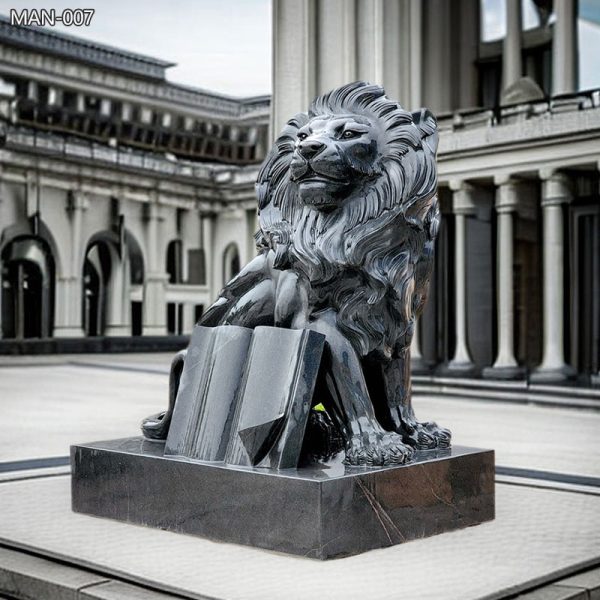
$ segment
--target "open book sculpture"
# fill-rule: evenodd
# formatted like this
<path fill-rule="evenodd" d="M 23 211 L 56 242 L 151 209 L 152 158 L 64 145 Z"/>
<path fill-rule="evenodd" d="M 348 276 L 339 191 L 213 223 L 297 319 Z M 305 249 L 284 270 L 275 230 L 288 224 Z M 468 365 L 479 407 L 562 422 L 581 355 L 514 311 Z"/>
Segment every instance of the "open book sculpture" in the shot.
<path fill-rule="evenodd" d="M 244 536 L 235 534 L 228 517 L 193 517 L 194 506 L 179 506 L 184 516 L 133 516 L 129 497 L 127 519 L 208 536 L 323 558 L 357 552 L 479 522 L 493 517 L 493 453 L 450 447 L 450 432 L 434 423 L 417 421 L 411 403 L 410 348 L 417 318 L 425 303 L 439 221 L 436 166 L 437 128 L 435 117 L 426 108 L 410 114 L 385 96 L 383 88 L 357 81 L 315 98 L 309 109 L 289 121 L 260 169 L 257 185 L 260 230 L 257 235 L 258 255 L 225 288 L 194 330 L 188 349 L 175 357 L 171 368 L 169 409 L 146 419 L 142 426 L 145 439 L 123 445 L 119 451 L 162 458 L 199 486 L 196 510 L 206 514 L 206 504 L 215 501 L 203 487 L 217 485 L 227 498 L 222 506 L 242 507 Z M 290 477 L 301 484 L 305 510 L 314 510 L 314 515 L 297 521 L 303 532 L 290 532 L 290 515 L 284 510 Z M 271 515 L 267 534 L 252 502 L 272 503 L 272 493 L 281 494 L 281 517 Z M 342 516 L 323 505 L 324 497 L 335 504 L 349 494 L 350 513 Z M 245 500 L 227 495 L 241 487 L 221 488 L 234 477 L 244 479 Z M 85 507 L 73 500 L 78 511 L 99 513 Z M 86 459 L 75 453 L 76 466 Z M 338 476 L 337 489 L 328 489 Z M 382 508 L 382 492 L 389 507 Z M 177 483 L 168 475 L 170 489 Z"/>

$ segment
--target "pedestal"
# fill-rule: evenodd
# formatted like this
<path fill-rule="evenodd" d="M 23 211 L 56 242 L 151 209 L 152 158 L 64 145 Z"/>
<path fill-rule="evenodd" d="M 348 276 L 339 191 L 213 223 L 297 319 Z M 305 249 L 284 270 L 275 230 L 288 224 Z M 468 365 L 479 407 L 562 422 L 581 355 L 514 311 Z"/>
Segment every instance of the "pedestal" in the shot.
<path fill-rule="evenodd" d="M 482 523 L 494 518 L 494 451 L 459 447 L 441 452 L 423 452 L 410 465 L 369 468 L 347 467 L 340 462 L 297 469 L 276 470 L 203 463 L 163 456 L 164 444 L 136 438 L 72 446 L 72 507 L 76 512 L 205 537 L 213 540 L 247 545 L 320 559 L 347 556 Z"/>

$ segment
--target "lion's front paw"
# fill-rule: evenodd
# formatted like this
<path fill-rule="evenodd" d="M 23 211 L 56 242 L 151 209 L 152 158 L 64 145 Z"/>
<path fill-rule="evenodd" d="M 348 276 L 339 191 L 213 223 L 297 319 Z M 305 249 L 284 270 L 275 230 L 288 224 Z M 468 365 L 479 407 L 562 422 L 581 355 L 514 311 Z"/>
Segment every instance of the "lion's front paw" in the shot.
<path fill-rule="evenodd" d="M 411 427 L 408 436 L 412 445 L 419 450 L 424 450 L 440 448 L 440 449 L 449 448 L 451 444 L 451 433 L 449 430 L 439 426 L 434 422 L 416 422 Z"/>
<path fill-rule="evenodd" d="M 409 461 L 412 457 L 414 453 L 413 449 L 409 446 L 403 443 L 401 436 L 395 433 L 383 432 L 375 432 L 368 435 L 364 434 L 355 436 L 350 439 L 346 446 L 345 464 L 356 466 L 362 465 L 367 466 L 379 466 L 399 464 L 403 464 Z"/>

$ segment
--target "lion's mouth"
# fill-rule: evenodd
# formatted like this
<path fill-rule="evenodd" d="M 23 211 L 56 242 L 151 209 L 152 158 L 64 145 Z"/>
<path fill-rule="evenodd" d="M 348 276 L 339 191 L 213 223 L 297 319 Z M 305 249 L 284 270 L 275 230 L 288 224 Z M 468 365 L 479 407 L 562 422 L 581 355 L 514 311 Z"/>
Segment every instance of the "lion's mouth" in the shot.
<path fill-rule="evenodd" d="M 312 169 L 308 169 L 305 173 L 294 179 L 298 184 L 305 183 L 348 183 L 344 180 L 343 179 L 325 175 L 318 173 Z"/>

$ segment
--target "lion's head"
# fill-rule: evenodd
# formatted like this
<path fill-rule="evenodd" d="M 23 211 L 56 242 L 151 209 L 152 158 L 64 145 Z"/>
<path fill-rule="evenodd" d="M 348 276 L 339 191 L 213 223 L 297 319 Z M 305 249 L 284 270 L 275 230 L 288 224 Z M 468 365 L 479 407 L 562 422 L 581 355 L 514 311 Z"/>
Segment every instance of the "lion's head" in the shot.
<path fill-rule="evenodd" d="M 381 87 L 355 81 L 316 98 L 307 112 L 297 115 L 287 123 L 261 168 L 257 182 L 262 243 L 276 251 L 275 265 L 284 268 L 291 266 L 307 277 L 311 284 L 320 284 L 337 278 L 341 271 L 360 273 L 366 284 L 363 289 L 352 291 L 354 299 L 368 305 L 376 304 L 392 288 L 405 295 L 399 304 L 403 306 L 402 322 L 412 321 L 414 312 L 422 303 L 424 284 L 420 285 L 424 262 L 418 265 L 420 258 L 430 258 L 438 222 L 436 193 L 437 181 L 435 158 L 437 147 L 437 123 L 432 113 L 425 109 L 412 113 L 406 111 L 396 102 L 389 100 Z"/>
<path fill-rule="evenodd" d="M 437 183 L 435 163 L 437 144 L 437 126 L 434 116 L 426 109 L 413 113 L 408 112 L 386 97 L 383 88 L 357 81 L 315 98 L 307 113 L 300 113 L 288 122 L 263 165 L 257 183 L 260 211 L 269 206 L 282 210 L 284 218 L 293 217 L 292 213 L 306 205 L 327 213 L 334 208 L 346 208 L 352 215 L 347 225 L 351 227 L 380 215 L 382 211 L 395 207 L 401 208 L 409 220 L 417 222 L 424 216 L 419 208 L 435 195 Z"/>
<path fill-rule="evenodd" d="M 380 150 L 385 144 L 382 128 L 377 120 L 359 114 L 315 114 L 296 134 L 296 143 L 290 163 L 290 178 L 297 186 L 299 200 L 321 210 L 329 210 L 338 206 L 349 196 L 381 173 L 381 157 Z"/>

